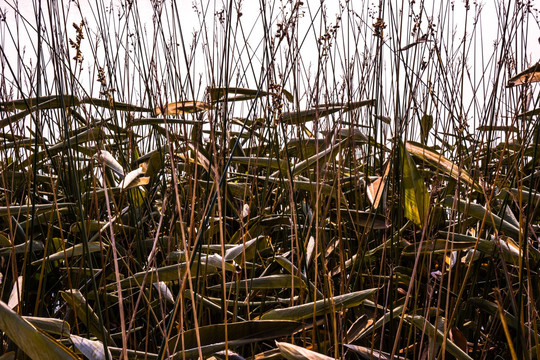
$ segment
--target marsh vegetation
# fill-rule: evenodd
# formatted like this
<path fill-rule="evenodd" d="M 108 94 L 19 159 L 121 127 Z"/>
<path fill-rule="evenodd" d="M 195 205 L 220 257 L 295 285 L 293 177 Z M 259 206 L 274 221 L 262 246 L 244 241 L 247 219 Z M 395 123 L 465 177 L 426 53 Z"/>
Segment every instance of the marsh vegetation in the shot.
<path fill-rule="evenodd" d="M 299 359 L 531 359 L 539 357 L 540 259 L 539 79 L 538 10 L 528 1 L 461 2 L 408 2 L 304 1 L 216 2 L 194 1 L 42 2 L 41 7 L 9 1 L 1 4 L 0 157 L 0 298 L 1 359 L 23 358 L 100 359 L 276 358 Z"/>

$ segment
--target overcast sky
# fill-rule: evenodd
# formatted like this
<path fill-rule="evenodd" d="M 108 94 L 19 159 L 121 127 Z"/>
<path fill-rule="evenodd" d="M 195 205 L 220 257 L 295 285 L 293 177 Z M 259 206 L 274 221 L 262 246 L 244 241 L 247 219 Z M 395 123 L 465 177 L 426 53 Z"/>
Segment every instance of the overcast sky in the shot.
<path fill-rule="evenodd" d="M 162 87 L 165 99 L 178 98 L 203 100 L 205 86 L 211 81 L 209 73 L 219 67 L 226 30 L 219 22 L 231 3 L 220 1 L 178 0 L 173 7 L 171 1 L 134 1 L 130 8 L 127 1 L 59 1 L 56 8 L 50 7 L 52 2 L 43 0 L 41 9 L 43 13 L 44 52 L 43 65 L 47 68 L 50 85 L 55 74 L 50 58 L 59 52 L 58 45 L 53 45 L 54 34 L 60 33 L 61 46 L 74 54 L 67 41 L 76 39 L 77 33 L 73 25 L 85 21 L 85 38 L 81 42 L 81 49 L 84 59 L 81 65 L 72 60 L 68 65 L 73 69 L 84 92 L 93 96 L 99 96 L 96 67 L 114 67 L 119 74 L 116 88 L 129 83 L 122 98 L 129 101 L 147 102 L 140 81 L 150 70 L 149 62 L 157 62 L 157 90 Z M 446 61 L 460 63 L 462 56 L 462 43 L 466 49 L 466 66 L 471 77 L 469 87 L 463 93 L 481 97 L 490 92 L 489 72 L 482 80 L 482 69 L 494 69 L 489 61 L 506 61 L 514 63 L 504 76 L 511 76 L 540 59 L 538 3 L 532 1 L 528 17 L 513 18 L 502 13 L 510 3 L 510 10 L 517 4 L 500 1 L 470 2 L 466 12 L 466 1 L 456 0 L 450 9 L 444 1 L 426 1 L 424 8 L 417 0 L 412 7 L 400 8 L 402 1 L 387 1 L 384 10 L 383 54 L 385 83 L 383 93 L 388 104 L 392 102 L 394 64 L 390 61 L 398 49 L 408 44 L 416 37 L 427 33 L 430 20 L 438 31 L 434 37 L 436 41 L 445 41 L 440 46 Z M 377 1 L 331 1 L 305 0 L 297 12 L 298 18 L 296 31 L 303 78 L 298 82 L 308 87 L 320 59 L 319 40 L 326 30 L 336 24 L 340 25 L 332 49 L 337 65 L 326 65 L 325 80 L 339 87 L 344 65 L 349 59 L 358 60 L 360 55 L 374 50 L 374 26 L 379 10 Z M 233 1 L 232 8 L 234 46 L 236 53 L 231 69 L 231 85 L 255 87 L 260 75 L 253 69 L 264 62 L 263 40 L 265 35 L 264 18 L 274 37 L 280 25 L 290 14 L 294 4 L 287 1 L 250 1 Z M 0 7 L 6 19 L 0 27 L 0 36 L 3 49 L 3 75 L 15 93 L 17 88 L 11 80 L 19 75 L 23 93 L 27 92 L 36 76 L 31 73 L 35 67 L 37 38 L 36 27 L 37 2 L 29 0 L 0 0 Z M 498 59 L 504 23 L 523 22 L 518 33 L 505 33 L 505 41 L 512 42 L 511 53 L 512 58 Z M 418 61 L 431 61 L 433 42 L 418 46 Z M 173 82 L 184 82 L 193 82 L 190 92 L 179 95 Z M 414 15 L 420 19 L 418 30 L 414 36 L 407 29 L 415 21 Z M 278 52 L 276 57 L 282 68 L 288 60 L 285 52 Z M 170 74 L 166 61 L 176 61 L 176 74 Z M 357 99 L 364 98 L 370 94 L 352 94 Z M 190 54 L 190 46 L 195 49 L 188 60 L 184 53 Z M 411 52 L 406 52 L 403 57 L 413 56 Z M 475 90 L 481 85 L 482 91 Z M 355 81 L 362 82 L 359 76 Z"/>

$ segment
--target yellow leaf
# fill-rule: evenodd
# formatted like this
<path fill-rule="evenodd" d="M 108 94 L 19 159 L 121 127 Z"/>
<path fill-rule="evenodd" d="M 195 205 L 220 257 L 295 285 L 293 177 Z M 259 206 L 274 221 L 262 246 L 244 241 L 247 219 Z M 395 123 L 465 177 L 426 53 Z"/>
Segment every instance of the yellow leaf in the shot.
<path fill-rule="evenodd" d="M 405 216 L 419 226 L 423 227 L 428 212 L 430 196 L 424 183 L 422 178 L 418 172 L 415 164 L 411 156 L 407 150 L 403 145 L 400 145 L 401 153 L 402 154 L 403 184 Z"/>

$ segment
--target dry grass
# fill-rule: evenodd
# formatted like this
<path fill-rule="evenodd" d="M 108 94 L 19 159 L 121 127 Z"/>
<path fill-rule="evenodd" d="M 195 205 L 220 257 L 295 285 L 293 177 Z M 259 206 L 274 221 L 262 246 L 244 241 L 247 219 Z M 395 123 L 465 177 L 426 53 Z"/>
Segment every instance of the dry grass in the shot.
<path fill-rule="evenodd" d="M 116 3 L 46 2 L 30 11 L 9 1 L 1 6 L 5 15 L 1 22 L 0 149 L 0 326 L 5 356 L 40 358 L 153 359 L 216 358 L 288 358 L 530 359 L 540 355 L 538 323 L 539 296 L 538 129 L 540 68 L 536 67 L 538 10 L 526 2 L 501 2 L 484 7 L 475 3 L 444 2 L 437 8 L 420 0 L 404 7 L 394 1 L 382 6 L 357 2 L 229 2 L 217 5 L 196 1 L 188 11 L 184 2 Z"/>

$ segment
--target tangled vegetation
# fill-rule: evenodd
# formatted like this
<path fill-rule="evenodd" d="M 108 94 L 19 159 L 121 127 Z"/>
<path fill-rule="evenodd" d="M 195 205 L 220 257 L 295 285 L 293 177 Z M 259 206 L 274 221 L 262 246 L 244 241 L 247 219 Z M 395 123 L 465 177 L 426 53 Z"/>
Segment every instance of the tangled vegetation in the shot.
<path fill-rule="evenodd" d="M 17 2 L 4 2 L 0 27 L 2 77 L 0 83 L 0 326 L 2 359 L 188 359 L 193 358 L 248 359 L 539 359 L 540 257 L 539 95 L 540 63 L 530 57 L 539 44 L 529 35 L 539 31 L 538 11 L 527 1 L 503 1 L 491 3 L 487 20 L 481 3 L 441 2 L 440 9 L 422 1 L 380 3 L 299 1 L 245 2 L 231 0 L 220 4 L 153 1 L 144 8 L 141 2 L 43 2 L 26 18 Z M 197 30 L 189 34 L 182 21 L 194 21 Z M 152 15 L 150 29 L 140 19 Z"/>

